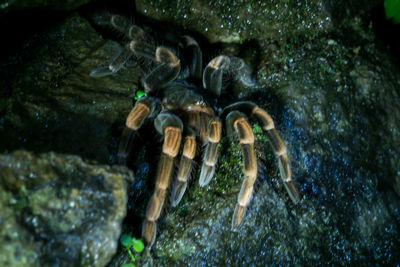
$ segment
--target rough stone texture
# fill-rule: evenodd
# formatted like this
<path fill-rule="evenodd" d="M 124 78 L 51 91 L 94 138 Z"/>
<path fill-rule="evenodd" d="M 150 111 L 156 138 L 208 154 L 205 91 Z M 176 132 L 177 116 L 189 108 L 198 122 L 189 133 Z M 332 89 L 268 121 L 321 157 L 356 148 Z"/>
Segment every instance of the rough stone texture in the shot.
<path fill-rule="evenodd" d="M 11 57 L 0 71 L 4 85 L 5 95 L 0 102 L 0 109 L 2 116 L 0 120 L 0 139 L 8 141 L 0 143 L 0 151 L 19 149 L 24 149 L 40 152 L 53 151 L 78 155 L 105 163 L 109 161 L 109 153 L 108 149 L 112 134 L 112 124 L 119 119 L 123 121 L 131 105 L 131 101 L 129 95 L 133 93 L 132 86 L 135 86 L 137 80 L 134 69 L 124 69 L 116 81 L 112 76 L 100 80 L 89 76 L 91 70 L 113 56 L 119 50 L 119 45 L 112 41 L 104 41 L 99 34 L 95 32 L 88 22 L 76 14 L 71 16 L 60 26 L 54 28 L 49 33 L 38 35 L 26 45 L 18 55 Z"/>
<path fill-rule="evenodd" d="M 105 266 L 117 249 L 122 220 L 126 214 L 127 191 L 125 183 L 133 181 L 132 172 L 122 167 L 114 167 L 94 165 L 83 162 L 80 157 L 60 155 L 54 153 L 42 154 L 37 156 L 28 152 L 18 151 L 8 155 L 0 155 L 0 206 L 1 210 L 0 221 L 0 245 L 1 251 L 0 266 L 72 266 Z"/>
<path fill-rule="evenodd" d="M 154 19 L 176 24 L 187 29 L 202 33 L 210 42 L 241 42 L 251 39 L 257 39 L 261 41 L 266 41 L 286 39 L 288 36 L 299 35 L 313 36 L 316 33 L 330 29 L 332 25 L 330 17 L 323 7 L 323 1 L 316 0 L 310 1 L 212 1 L 205 0 L 197 1 L 145 1 L 137 0 L 136 7 L 138 12 Z"/>

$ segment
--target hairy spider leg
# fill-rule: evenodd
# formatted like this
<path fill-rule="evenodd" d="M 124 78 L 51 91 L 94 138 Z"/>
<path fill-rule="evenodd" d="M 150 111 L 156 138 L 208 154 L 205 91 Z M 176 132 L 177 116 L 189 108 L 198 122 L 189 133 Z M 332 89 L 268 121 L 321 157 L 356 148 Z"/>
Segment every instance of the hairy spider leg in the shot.
<path fill-rule="evenodd" d="M 209 122 L 207 129 L 208 129 L 207 133 L 207 137 L 203 157 L 203 161 L 199 181 L 199 186 L 204 186 L 208 184 L 211 180 L 214 175 L 217 162 L 218 158 L 218 144 L 221 138 L 221 122 L 218 117 L 213 117 Z"/>
<path fill-rule="evenodd" d="M 169 48 L 158 46 L 155 51 L 155 61 L 159 64 L 149 73 L 142 79 L 143 86 L 146 92 L 150 92 L 158 89 L 177 78 L 179 74 L 180 70 L 180 60 Z M 138 54 L 142 56 L 149 57 L 151 48 L 145 43 L 133 41 L 130 45 L 131 50 Z"/>
<path fill-rule="evenodd" d="M 196 40 L 189 36 L 185 35 L 183 37 L 185 44 L 185 49 L 189 55 L 188 56 L 189 60 L 190 58 L 189 65 L 189 77 L 197 81 L 201 81 L 202 71 L 202 52 Z"/>
<path fill-rule="evenodd" d="M 196 140 L 196 136 L 193 131 L 189 130 L 189 134 L 185 138 L 182 154 L 179 165 L 177 176 L 173 183 L 172 187 L 171 196 L 171 205 L 174 207 L 180 202 L 185 192 L 187 187 L 187 183 L 193 168 L 193 159 L 196 154 L 196 147 L 197 145 Z"/>
<path fill-rule="evenodd" d="M 99 77 L 109 75 L 118 72 L 133 55 L 133 52 L 130 48 L 130 44 L 128 44 L 122 47 L 121 47 L 117 54 L 107 63 L 92 70 L 89 76 L 95 77 Z M 106 24 L 114 30 L 123 35 L 129 40 L 133 40 L 142 41 L 149 39 L 143 30 L 139 27 L 135 25 L 130 25 L 129 21 L 125 17 L 117 15 L 110 15 Z"/>
<path fill-rule="evenodd" d="M 279 165 L 281 177 L 284 185 L 291 199 L 295 204 L 299 202 L 300 196 L 292 178 L 286 146 L 284 145 L 283 141 L 275 127 L 272 117 L 264 110 L 256 106 L 252 109 L 252 114 L 259 119 L 263 129 L 265 131 L 273 149 L 275 154 L 278 158 Z"/>
<path fill-rule="evenodd" d="M 155 46 L 150 43 L 145 42 L 137 40 L 134 40 L 129 43 L 129 47 L 132 52 L 136 55 L 153 61 L 155 60 L 156 46 Z"/>
<path fill-rule="evenodd" d="M 210 92 L 214 97 L 219 97 L 221 93 L 222 88 L 222 84 L 223 72 L 228 69 L 230 62 L 230 61 L 229 57 L 225 56 L 218 56 L 211 60 L 208 64 L 204 70 L 203 75 L 203 88 Z"/>
<path fill-rule="evenodd" d="M 142 125 L 145 120 L 155 112 L 156 108 L 156 103 L 153 98 L 149 97 L 143 97 L 138 100 L 128 116 L 125 123 L 126 127 L 123 131 L 120 142 L 119 141 L 118 156 L 117 154 L 119 164 L 126 164 L 126 160 L 130 152 L 135 133 Z"/>
<path fill-rule="evenodd" d="M 142 29 L 138 26 L 133 24 L 130 20 L 123 16 L 113 14 L 109 16 L 109 22 L 106 21 L 107 26 L 108 25 L 114 30 L 125 37 L 125 41 L 130 40 L 128 41 L 134 40 L 147 42 L 151 42 L 152 38 Z"/>
<path fill-rule="evenodd" d="M 255 104 L 251 102 L 247 101 L 241 101 L 228 106 L 224 109 L 223 114 L 225 114 L 232 110 L 239 110 L 245 113 L 250 117 L 256 117 L 260 123 L 267 136 L 269 140 L 273 150 L 278 159 L 281 178 L 290 198 L 296 205 L 300 200 L 300 196 L 298 191 L 294 183 L 292 176 L 286 147 L 283 141 L 275 127 L 272 117 L 263 109 L 259 107 Z"/>
<path fill-rule="evenodd" d="M 125 35 L 130 24 L 129 20 L 125 17 L 120 15 L 112 14 L 109 19 L 109 21 L 111 28 L 115 30 L 121 34 L 123 34 Z"/>
<path fill-rule="evenodd" d="M 251 199 L 254 184 L 257 177 L 257 161 L 254 149 L 254 135 L 250 125 L 245 114 L 238 111 L 231 111 L 226 118 L 226 123 L 227 131 L 229 135 L 235 132 L 239 138 L 242 152 L 244 166 L 243 169 L 244 178 L 235 208 L 232 220 L 232 230 L 237 229 L 242 224 L 245 213 Z"/>
<path fill-rule="evenodd" d="M 93 70 L 90 75 L 95 77 L 98 76 L 103 76 L 115 73 L 119 71 L 133 55 L 140 56 L 147 58 L 147 53 L 143 53 L 140 49 L 134 50 L 132 48 L 133 44 L 138 43 L 142 44 L 141 47 L 145 46 L 144 44 L 147 44 L 147 50 L 152 49 L 153 55 L 151 59 L 154 60 L 154 54 L 155 48 L 153 45 L 141 42 L 145 40 L 150 39 L 144 32 L 141 28 L 135 25 L 131 25 L 128 29 L 128 34 L 126 35 L 128 39 L 132 40 L 131 42 L 122 47 L 118 53 L 109 63 L 104 66 L 101 66 Z"/>
<path fill-rule="evenodd" d="M 187 116 L 187 121 L 189 126 L 196 130 L 199 137 L 203 144 L 207 141 L 207 133 L 210 119 L 214 116 L 214 111 L 209 107 L 194 105 L 190 105 L 184 108 L 186 116 Z"/>
<path fill-rule="evenodd" d="M 182 121 L 175 115 L 168 113 L 162 113 L 157 116 L 154 122 L 155 127 L 159 133 L 163 135 L 164 139 L 161 157 L 158 166 L 155 185 L 155 190 L 148 204 L 146 212 L 146 217 L 143 223 L 142 230 L 142 236 L 148 248 L 152 246 L 155 240 L 156 234 L 156 222 L 160 215 L 165 199 L 166 191 L 170 184 L 171 176 L 173 168 L 173 162 L 179 151 L 183 126 Z"/>
<path fill-rule="evenodd" d="M 115 73 L 119 71 L 125 64 L 133 55 L 133 53 L 129 50 L 127 46 L 123 47 L 121 47 L 117 54 L 114 57 L 111 61 L 107 63 L 92 70 L 90 74 L 88 74 L 92 77 L 100 77 L 110 75 Z"/>

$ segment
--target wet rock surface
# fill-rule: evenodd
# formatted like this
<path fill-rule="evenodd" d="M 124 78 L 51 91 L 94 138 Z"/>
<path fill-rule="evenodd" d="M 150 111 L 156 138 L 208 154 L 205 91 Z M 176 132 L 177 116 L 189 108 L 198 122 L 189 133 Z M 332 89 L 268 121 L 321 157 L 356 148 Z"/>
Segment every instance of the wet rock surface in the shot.
<path fill-rule="evenodd" d="M 127 192 L 126 184 L 134 179 L 131 171 L 123 167 L 113 167 L 88 164 L 76 156 L 69 156 L 52 153 L 37 155 L 23 151 L 18 151 L 8 155 L 0 155 L 0 205 L 1 209 L 0 222 L 1 226 L 0 237 L 0 246 L 1 250 L 0 265 L 5 266 L 64 266 L 68 265 L 81 266 L 104 266 L 110 259 L 117 249 L 122 220 L 126 213 Z"/>
<path fill-rule="evenodd" d="M 236 265 L 296 264 L 300 265 L 393 264 L 400 261 L 399 215 L 400 176 L 397 159 L 400 155 L 399 70 L 376 39 L 370 24 L 346 14 L 346 25 L 334 26 L 317 1 L 308 2 L 300 9 L 307 18 L 302 26 L 302 17 L 287 16 L 295 7 L 278 5 L 280 13 L 271 6 L 264 6 L 269 12 L 267 17 L 260 9 L 240 4 L 228 5 L 216 1 L 214 14 L 204 7 L 206 2 L 189 3 L 178 13 L 173 5 L 166 9 L 154 2 L 136 2 L 137 9 L 143 15 L 169 21 L 173 18 L 177 28 L 198 31 L 211 42 L 225 42 L 216 51 L 203 49 L 208 56 L 223 52 L 258 59 L 248 61 L 258 81 L 254 88 L 239 88 L 247 97 L 270 112 L 288 148 L 294 175 L 303 199 L 297 206 L 292 204 L 281 183 L 275 159 L 264 135 L 257 125 L 252 128 L 256 133 L 256 146 L 260 169 L 257 187 L 243 226 L 236 232 L 230 231 L 232 214 L 241 182 L 241 156 L 239 146 L 226 138 L 222 139 L 220 160 L 216 176 L 207 188 L 199 188 L 197 180 L 199 172 L 194 173 L 187 193 L 178 207 L 165 209 L 159 224 L 156 242 L 151 252 L 152 262 L 145 256 L 139 264 L 152 263 L 157 266 L 180 265 L 211 266 L 229 263 Z M 114 75 L 95 79 L 88 76 L 91 70 L 109 60 L 119 48 L 116 42 L 103 39 L 81 15 L 73 14 L 47 34 L 31 41 L 21 53 L 9 59 L 1 70 L 8 93 L 0 103 L 0 138 L 9 142 L 0 144 L 0 152 L 23 148 L 38 152 L 52 151 L 75 154 L 104 163 L 113 163 L 118 137 L 131 104 L 130 96 L 135 90 L 139 72 L 134 63 Z M 127 223 L 125 227 L 139 237 L 141 223 L 153 186 L 152 182 L 160 145 L 150 122 L 139 134 L 137 154 L 133 155 L 136 180 L 130 187 Z M 125 250 L 119 250 L 110 265 L 117 266 L 130 261 Z M 26 249 L 27 255 L 36 255 L 34 251 Z M 22 228 L 21 235 L 29 235 Z"/>
<path fill-rule="evenodd" d="M 144 1 L 138 0 L 136 3 L 136 8 L 139 13 L 157 20 L 166 21 L 194 31 L 201 32 L 210 42 L 241 42 L 251 39 L 257 39 L 261 41 L 268 40 L 278 40 L 285 39 L 289 36 L 298 35 L 310 35 L 330 29 L 332 25 L 329 14 L 324 10 L 324 1 L 298 1 L 294 2 L 270 1 L 198 1 L 182 1 L 179 5 L 175 2 L 161 1 Z"/>

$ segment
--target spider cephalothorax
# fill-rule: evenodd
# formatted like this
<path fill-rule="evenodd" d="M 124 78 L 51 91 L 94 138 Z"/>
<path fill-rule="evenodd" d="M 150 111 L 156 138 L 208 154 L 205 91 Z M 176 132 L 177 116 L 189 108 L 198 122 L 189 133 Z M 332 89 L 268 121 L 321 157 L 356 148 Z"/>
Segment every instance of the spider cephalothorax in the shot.
<path fill-rule="evenodd" d="M 117 72 L 131 56 L 148 61 L 149 71 L 140 81 L 147 95 L 138 100 L 126 120 L 126 127 L 123 132 L 118 151 L 119 162 L 124 164 L 129 153 L 132 141 L 136 131 L 141 127 L 146 120 L 153 119 L 155 128 L 163 137 L 162 153 L 160 158 L 156 175 L 155 190 L 147 206 L 146 215 L 142 228 L 142 235 L 147 247 L 151 247 L 155 241 L 156 231 L 156 222 L 160 215 L 168 189 L 172 182 L 171 195 L 171 202 L 173 206 L 178 204 L 186 190 L 188 179 L 193 168 L 193 160 L 198 153 L 196 144 L 200 142 L 204 145 L 203 158 L 199 181 L 201 187 L 207 185 L 214 175 L 218 157 L 218 144 L 223 133 L 222 126 L 225 122 L 227 135 L 237 135 L 242 149 L 244 178 L 232 220 L 232 228 L 236 230 L 241 224 L 252 195 L 254 185 L 257 175 L 257 160 L 254 149 L 254 134 L 247 118 L 256 118 L 266 133 L 278 160 L 282 179 L 291 199 L 296 203 L 299 201 L 299 195 L 292 179 L 286 148 L 274 125 L 272 118 L 268 113 L 254 103 L 246 101 L 235 102 L 224 107 L 219 107 L 218 102 L 225 79 L 225 75 L 243 77 L 249 74 L 245 62 L 237 57 L 220 56 L 213 58 L 203 70 L 202 53 L 196 41 L 187 35 L 182 38 L 182 50 L 191 56 L 181 65 L 181 60 L 175 51 L 167 47 L 153 45 L 145 32 L 136 26 L 130 25 L 120 16 L 111 16 L 110 22 L 113 27 L 127 33 L 130 40 L 120 54 L 110 63 L 92 71 L 91 76 L 102 76 Z M 174 163 L 180 154 L 177 176 L 172 178 Z"/>

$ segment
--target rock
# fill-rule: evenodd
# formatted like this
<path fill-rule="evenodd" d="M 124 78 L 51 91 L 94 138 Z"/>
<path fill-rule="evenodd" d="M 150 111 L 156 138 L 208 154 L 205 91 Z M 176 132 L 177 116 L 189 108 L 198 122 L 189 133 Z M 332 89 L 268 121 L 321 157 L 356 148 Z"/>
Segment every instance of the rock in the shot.
<path fill-rule="evenodd" d="M 263 1 L 179 1 L 178 3 L 165 1 L 145 1 L 137 0 L 136 5 L 137 11 L 144 16 L 178 25 L 188 30 L 200 32 L 211 42 L 243 42 L 250 39 L 256 39 L 260 41 L 266 41 L 286 39 L 288 36 L 301 35 L 311 36 L 317 33 L 326 31 L 332 27 L 330 16 L 325 12 L 322 1 L 315 0 L 311 1 L 297 1 L 293 2 L 271 1 L 267 2 Z"/>
<path fill-rule="evenodd" d="M 212 42 L 233 42 L 242 43 L 250 39 L 256 39 L 260 42 L 272 42 L 302 35 L 306 39 L 310 38 L 333 29 L 333 23 L 346 23 L 357 15 L 367 12 L 382 2 L 378 0 L 354 0 L 345 2 L 328 0 L 298 1 L 291 2 L 275 1 L 215 1 L 178 1 L 178 3 L 165 1 L 150 1 L 136 0 L 136 10 L 144 16 L 163 21 L 182 27 L 186 30 L 199 32 Z"/>
<path fill-rule="evenodd" d="M 117 249 L 119 236 L 121 232 L 121 223 L 126 214 L 127 191 L 126 183 L 133 180 L 132 172 L 123 167 L 114 167 L 86 164 L 80 157 L 63 155 L 52 153 L 37 155 L 23 151 L 18 151 L 8 155 L 0 155 L 0 188 L 1 194 L 0 205 L 2 212 L 0 216 L 1 227 L 0 238 L 0 247 L 2 252 L 0 258 L 0 265 L 5 266 L 39 265 L 64 266 L 68 265 L 91 266 L 105 266 Z"/>
<path fill-rule="evenodd" d="M 115 41 L 104 41 L 100 35 L 93 29 L 87 21 L 75 14 L 66 19 L 61 25 L 53 28 L 50 32 L 38 35 L 29 42 L 16 56 L 12 56 L 8 59 L 7 68 L 2 68 L 0 72 L 5 84 L 5 95 L 0 103 L 0 110 L 3 115 L 0 119 L 0 139 L 8 141 L 0 143 L 0 151 L 12 151 L 16 149 L 25 149 L 37 152 L 44 152 L 53 151 L 63 153 L 80 155 L 84 158 L 96 160 L 102 163 L 107 163 L 110 159 L 108 148 L 112 142 L 113 122 L 120 120 L 122 124 L 132 104 L 130 96 L 137 81 L 137 75 L 133 68 L 120 71 L 117 81 L 113 76 L 97 79 L 89 76 L 91 70 L 114 56 L 120 48 Z"/>

